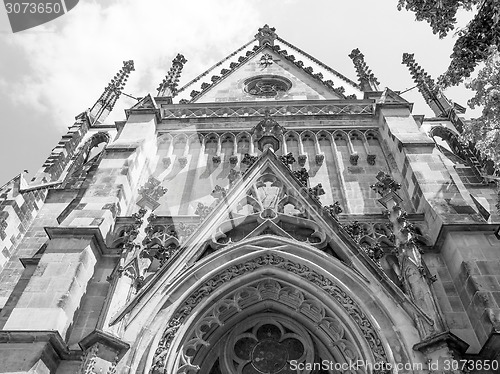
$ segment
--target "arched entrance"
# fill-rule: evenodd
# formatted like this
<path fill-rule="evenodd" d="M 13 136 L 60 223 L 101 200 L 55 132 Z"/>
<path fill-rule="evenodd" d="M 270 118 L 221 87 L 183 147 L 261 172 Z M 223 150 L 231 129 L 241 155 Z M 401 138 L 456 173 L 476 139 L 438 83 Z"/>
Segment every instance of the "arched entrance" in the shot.
<path fill-rule="evenodd" d="M 262 279 L 263 274 L 258 274 L 261 279 L 239 288 L 216 303 L 194 325 L 187 334 L 189 338 L 184 341 L 177 365 L 179 369 L 176 373 L 244 374 L 329 373 L 334 371 L 322 370 L 321 363 L 345 363 L 363 359 L 373 361 L 373 357 L 366 357 L 360 335 L 351 331 L 352 326 L 348 326 L 316 297 L 284 281 L 279 281 L 269 276 Z"/>
<path fill-rule="evenodd" d="M 198 268 L 189 271 L 191 279 L 182 283 L 191 285 L 177 299 L 166 327 L 163 321 L 162 333 L 153 342 L 154 352 L 149 355 L 149 373 L 208 374 L 297 373 L 312 374 L 341 372 L 332 367 L 358 360 L 368 365 L 393 362 L 391 348 L 397 349 L 400 360 L 407 361 L 406 349 L 393 330 L 394 323 L 363 281 L 337 259 L 326 262 L 321 252 L 306 245 L 265 235 L 210 256 L 202 261 Z M 397 344 L 390 348 L 379 324 L 391 335 L 390 339 Z M 349 373 L 361 374 L 368 372 L 364 366 Z M 327 369 L 317 365 L 325 361 L 330 365 Z M 372 306 L 367 313 L 365 301 Z M 191 281 L 196 278 L 196 285 Z"/>

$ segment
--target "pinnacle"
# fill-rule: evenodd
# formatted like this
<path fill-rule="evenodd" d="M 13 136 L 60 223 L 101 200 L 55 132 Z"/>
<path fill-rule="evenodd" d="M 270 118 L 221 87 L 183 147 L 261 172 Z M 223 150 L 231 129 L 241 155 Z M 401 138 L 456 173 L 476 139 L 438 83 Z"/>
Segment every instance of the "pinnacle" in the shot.
<path fill-rule="evenodd" d="M 276 29 L 272 27 L 268 27 L 270 26 L 266 24 L 264 26 L 258 29 L 258 33 L 255 36 L 256 40 L 260 41 L 259 42 L 259 46 L 261 46 L 267 44 L 271 46 L 275 45 L 274 44 L 274 40 L 277 38 L 277 34 L 275 32 Z"/>

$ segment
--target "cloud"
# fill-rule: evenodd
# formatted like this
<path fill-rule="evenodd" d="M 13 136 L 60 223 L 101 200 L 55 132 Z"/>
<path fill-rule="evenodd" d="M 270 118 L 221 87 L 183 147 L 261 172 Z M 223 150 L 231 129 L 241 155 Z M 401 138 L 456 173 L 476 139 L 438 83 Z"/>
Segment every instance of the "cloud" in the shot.
<path fill-rule="evenodd" d="M 92 105 L 115 73 L 121 68 L 123 60 L 134 59 L 136 71 L 132 73 L 125 91 L 134 96 L 143 96 L 149 92 L 155 92 L 158 85 L 170 67 L 171 61 L 179 51 L 188 59 L 181 82 L 195 76 L 230 52 L 251 39 L 251 31 L 264 24 L 254 3 L 243 0 L 205 0 L 179 1 L 151 0 L 123 0 L 118 2 L 80 1 L 79 5 L 60 19 L 27 32 L 9 35 L 7 42 L 10 48 L 20 49 L 29 62 L 27 71 L 17 72 L 19 77 L 8 83 L 11 99 L 15 102 L 29 102 L 36 113 L 50 113 L 56 126 L 69 127 L 74 116 Z M 113 113 L 113 119 L 123 118 L 123 108 L 133 104 L 132 99 L 122 99 Z"/>

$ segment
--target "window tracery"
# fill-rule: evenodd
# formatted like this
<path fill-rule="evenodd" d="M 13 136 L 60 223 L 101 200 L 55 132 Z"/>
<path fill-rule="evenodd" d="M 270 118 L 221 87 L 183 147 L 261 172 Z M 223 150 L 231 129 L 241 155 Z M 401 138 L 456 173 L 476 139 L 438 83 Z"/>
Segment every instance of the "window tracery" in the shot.
<path fill-rule="evenodd" d="M 231 337 L 227 342 L 226 347 L 226 352 L 230 354 L 233 361 L 233 369 L 242 374 L 283 374 L 297 372 L 292 369 L 293 363 L 302 363 L 313 358 L 312 345 L 308 336 L 302 336 L 276 320 L 264 321 L 256 324 L 250 328 Z"/>
<path fill-rule="evenodd" d="M 244 90 L 248 93 L 255 96 L 271 97 L 280 95 L 284 93 L 289 90 L 292 86 L 291 81 L 286 78 L 277 76 L 269 75 L 259 76 L 253 77 L 245 81 L 244 86 Z"/>

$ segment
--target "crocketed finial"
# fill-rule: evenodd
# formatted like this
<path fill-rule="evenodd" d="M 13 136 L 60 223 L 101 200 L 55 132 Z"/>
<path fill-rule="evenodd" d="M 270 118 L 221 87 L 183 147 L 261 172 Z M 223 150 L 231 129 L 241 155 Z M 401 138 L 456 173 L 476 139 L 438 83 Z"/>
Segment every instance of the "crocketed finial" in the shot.
<path fill-rule="evenodd" d="M 405 53 L 403 55 L 402 64 L 406 64 L 409 69 L 411 75 L 424 99 L 433 111 L 436 116 L 446 116 L 452 107 L 452 105 L 443 94 L 432 78 L 420 65 L 415 62 L 414 55 L 415 54 Z"/>
<path fill-rule="evenodd" d="M 184 65 L 187 61 L 182 54 L 178 54 L 172 61 L 172 65 L 169 71 L 163 80 L 160 84 L 158 88 L 158 96 L 162 96 L 173 97 L 177 94 L 177 88 L 181 73 Z"/>
<path fill-rule="evenodd" d="M 266 24 L 261 28 L 258 29 L 258 33 L 254 36 L 259 42 L 259 46 L 261 46 L 267 44 L 271 46 L 275 45 L 274 44 L 274 40 L 277 38 L 277 34 L 275 32 L 275 28 L 270 27 Z"/>
<path fill-rule="evenodd" d="M 355 67 L 362 91 L 378 91 L 379 82 L 365 62 L 364 56 L 357 47 L 356 49 L 353 49 L 349 56 L 352 60 Z"/>
<path fill-rule="evenodd" d="M 133 60 L 123 61 L 123 66 L 117 74 L 115 75 L 91 109 L 89 113 L 91 118 L 92 124 L 98 123 L 102 123 L 113 109 L 124 88 L 130 73 L 130 72 L 135 71 Z"/>

